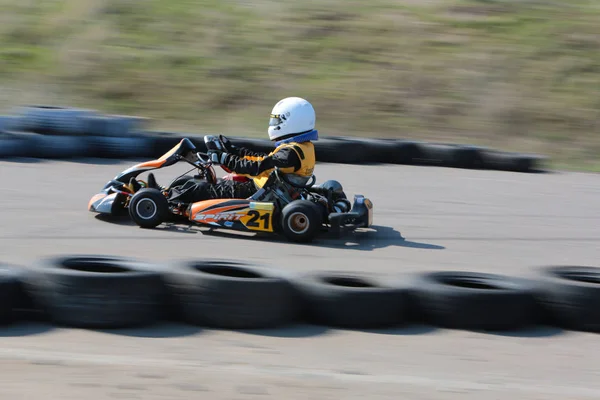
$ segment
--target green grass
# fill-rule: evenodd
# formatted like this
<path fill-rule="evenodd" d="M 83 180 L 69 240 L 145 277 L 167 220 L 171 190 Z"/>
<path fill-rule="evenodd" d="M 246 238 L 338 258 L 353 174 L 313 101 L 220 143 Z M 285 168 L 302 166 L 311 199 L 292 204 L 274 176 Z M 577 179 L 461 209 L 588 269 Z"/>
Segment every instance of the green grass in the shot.
<path fill-rule="evenodd" d="M 394 137 L 476 144 L 502 149 L 546 154 L 559 165 L 579 169 L 597 169 L 600 157 L 600 3 L 592 1 L 476 0 L 316 0 L 300 1 L 280 0 L 105 0 L 56 0 L 32 1 L 0 0 L 0 106 L 7 111 L 23 103 L 71 105 L 94 108 L 104 112 L 134 114 L 152 118 L 155 128 L 264 137 L 270 108 L 282 97 L 299 96 L 309 99 L 316 106 L 318 130 L 324 135 Z"/>

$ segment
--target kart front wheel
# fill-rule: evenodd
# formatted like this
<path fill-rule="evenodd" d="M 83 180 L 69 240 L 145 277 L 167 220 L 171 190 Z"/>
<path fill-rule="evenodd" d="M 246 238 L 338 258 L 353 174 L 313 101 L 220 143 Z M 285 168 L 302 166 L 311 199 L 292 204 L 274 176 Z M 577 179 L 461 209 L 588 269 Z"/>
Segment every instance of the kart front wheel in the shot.
<path fill-rule="evenodd" d="M 151 188 L 145 188 L 138 191 L 131 199 L 129 206 L 129 214 L 132 220 L 139 226 L 143 228 L 153 228 L 159 225 L 168 219 L 170 212 L 168 202 L 166 198 L 159 190 Z"/>
<path fill-rule="evenodd" d="M 311 242 L 320 230 L 322 223 L 321 211 L 318 205 L 308 200 L 297 200 L 290 203 L 283 208 L 281 216 L 281 226 L 282 232 L 287 239 L 293 242 Z"/>

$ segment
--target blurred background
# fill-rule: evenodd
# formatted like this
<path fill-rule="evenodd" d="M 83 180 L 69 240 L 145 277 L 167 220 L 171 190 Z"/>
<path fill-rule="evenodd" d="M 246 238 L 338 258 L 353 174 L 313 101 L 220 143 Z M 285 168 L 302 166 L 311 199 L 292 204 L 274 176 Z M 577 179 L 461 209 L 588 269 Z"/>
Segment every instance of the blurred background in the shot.
<path fill-rule="evenodd" d="M 105 112 L 151 117 L 155 129 L 265 137 L 270 110 L 279 99 L 289 96 L 301 96 L 312 102 L 317 111 L 317 127 L 322 135 L 407 138 L 433 141 L 477 144 L 507 150 L 540 153 L 551 157 L 555 167 L 600 170 L 600 3 L 592 1 L 480 0 L 302 0 L 234 0 L 0 0 L 0 106 L 5 112 L 25 103 L 93 108 Z"/>

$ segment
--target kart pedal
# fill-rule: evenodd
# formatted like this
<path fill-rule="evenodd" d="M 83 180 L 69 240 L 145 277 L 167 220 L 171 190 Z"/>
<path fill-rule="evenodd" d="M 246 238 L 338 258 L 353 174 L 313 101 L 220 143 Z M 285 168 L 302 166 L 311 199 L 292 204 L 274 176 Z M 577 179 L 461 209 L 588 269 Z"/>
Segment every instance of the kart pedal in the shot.
<path fill-rule="evenodd" d="M 142 186 L 141 185 L 134 177 L 132 177 L 129 182 L 129 184 L 134 193 L 141 189 Z"/>
<path fill-rule="evenodd" d="M 157 182 L 153 173 L 149 173 L 148 178 L 148 186 L 149 188 L 158 189 L 160 190 L 160 188 Z"/>

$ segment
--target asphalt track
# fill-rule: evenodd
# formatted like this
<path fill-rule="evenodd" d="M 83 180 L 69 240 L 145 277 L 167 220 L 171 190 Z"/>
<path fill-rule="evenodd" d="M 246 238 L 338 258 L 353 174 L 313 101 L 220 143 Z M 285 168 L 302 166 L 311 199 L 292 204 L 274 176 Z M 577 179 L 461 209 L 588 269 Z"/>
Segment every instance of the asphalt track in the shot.
<path fill-rule="evenodd" d="M 495 334 L 416 327 L 378 332 L 368 332 L 301 327 L 264 332 L 230 332 L 175 325 L 136 330 L 106 332 L 56 328 L 30 323 L 0 329 L 0 399 L 54 398 L 92 400 L 114 398 L 167 399 L 258 399 L 267 397 L 291 399 L 504 399 L 596 399 L 600 397 L 600 336 L 547 328 L 503 334 Z M 311 245 L 291 245 L 282 240 L 172 227 L 145 231 L 129 224 L 102 220 L 85 210 L 88 200 L 107 180 L 132 163 L 112 163 L 105 160 L 70 162 L 26 161 L 0 163 L 2 187 L 0 246 L 2 261 L 29 266 L 41 257 L 64 253 L 95 253 L 131 256 L 160 262 L 206 256 L 244 259 L 297 271 L 322 270 L 369 271 L 374 274 L 397 276 L 425 270 L 475 270 L 531 277 L 537 266 L 556 264 L 600 265 L 600 175 L 575 173 L 528 174 L 404 166 L 353 166 L 318 164 L 317 180 L 340 179 L 349 194 L 362 193 L 373 199 L 375 207 L 375 229 L 351 236 L 344 241 L 325 238 Z M 183 168 L 176 167 L 156 174 L 162 182 Z"/>

